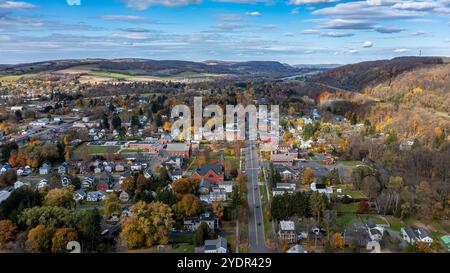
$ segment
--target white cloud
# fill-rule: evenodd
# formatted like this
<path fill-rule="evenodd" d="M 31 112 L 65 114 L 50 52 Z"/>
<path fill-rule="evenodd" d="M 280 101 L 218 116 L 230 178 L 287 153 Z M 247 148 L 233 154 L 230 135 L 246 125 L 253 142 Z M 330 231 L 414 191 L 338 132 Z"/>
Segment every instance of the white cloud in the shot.
<path fill-rule="evenodd" d="M 224 30 L 232 30 L 241 28 L 245 27 L 244 25 L 240 24 L 233 24 L 229 23 L 231 24 L 221 24 L 215 25 L 212 27 Z"/>
<path fill-rule="evenodd" d="M 440 7 L 440 6 L 441 5 L 436 2 L 420 2 L 406 1 L 404 2 L 399 2 L 393 5 L 392 8 L 396 9 L 411 10 L 432 10 L 432 9 Z"/>
<path fill-rule="evenodd" d="M 6 35 L 0 35 L 0 42 L 10 41 L 11 39 L 11 37 Z"/>
<path fill-rule="evenodd" d="M 320 31 L 319 30 L 311 29 L 308 29 L 304 30 L 300 33 L 308 35 L 313 34 L 320 34 Z"/>
<path fill-rule="evenodd" d="M 399 49 L 395 49 L 394 52 L 397 53 L 404 53 L 410 51 L 410 50 L 405 48 L 401 48 Z"/>
<path fill-rule="evenodd" d="M 424 31 L 414 31 L 416 32 L 412 32 L 411 35 L 414 36 L 422 36 L 426 34 L 426 32 Z"/>
<path fill-rule="evenodd" d="M 1 9 L 20 10 L 25 10 L 34 9 L 38 7 L 28 2 L 9 1 L 3 1 L 5 2 L 0 2 L 0 7 Z"/>
<path fill-rule="evenodd" d="M 371 48 L 373 46 L 373 42 L 369 41 L 365 41 L 367 42 L 364 42 L 363 47 L 366 48 Z"/>
<path fill-rule="evenodd" d="M 326 22 L 323 28 L 336 29 L 354 29 L 352 30 L 359 29 L 359 30 L 366 29 L 372 29 L 374 24 L 366 20 L 356 19 L 333 19 L 333 20 Z"/>
<path fill-rule="evenodd" d="M 296 5 L 301 5 L 314 4 L 318 4 L 331 3 L 341 1 L 339 0 L 290 0 L 289 4 Z"/>
<path fill-rule="evenodd" d="M 124 15 L 106 15 L 99 17 L 103 20 L 108 21 L 142 21 L 146 20 L 146 18 L 138 16 Z"/>
<path fill-rule="evenodd" d="M 261 16 L 261 13 L 257 11 L 252 11 L 254 12 L 246 12 L 246 15 L 251 16 Z"/>
<path fill-rule="evenodd" d="M 299 12 L 299 8 L 297 8 L 299 7 L 295 8 L 291 10 L 291 14 L 298 14 Z"/>
<path fill-rule="evenodd" d="M 346 37 L 350 37 L 355 35 L 352 33 L 336 32 L 327 32 L 325 33 L 320 33 L 321 36 L 328 37 L 337 38 Z"/>
<path fill-rule="evenodd" d="M 294 33 L 290 32 L 286 32 L 288 33 L 284 33 L 284 36 L 289 37 L 293 37 L 294 35 Z"/>
<path fill-rule="evenodd" d="M 242 17 L 238 14 L 220 14 L 216 16 L 217 19 L 223 21 L 241 21 L 242 19 Z"/>
<path fill-rule="evenodd" d="M 191 4 L 198 4 L 202 3 L 202 0 L 122 0 L 122 2 L 126 3 L 127 7 L 136 9 L 141 10 L 145 10 L 149 8 L 151 6 L 160 5 L 170 7 L 176 7 L 183 6 Z"/>
<path fill-rule="evenodd" d="M 380 33 L 386 34 L 397 33 L 404 31 L 405 31 L 405 29 L 401 27 L 395 26 L 377 26 L 374 30 Z"/>

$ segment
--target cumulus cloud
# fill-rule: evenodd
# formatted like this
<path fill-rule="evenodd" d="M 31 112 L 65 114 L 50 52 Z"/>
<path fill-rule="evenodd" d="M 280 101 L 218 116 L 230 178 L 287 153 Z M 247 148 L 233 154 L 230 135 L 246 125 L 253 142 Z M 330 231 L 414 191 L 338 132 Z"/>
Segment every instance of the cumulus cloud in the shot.
<path fill-rule="evenodd" d="M 38 7 L 28 2 L 10 1 L 1 1 L 0 4 L 0 9 L 17 10 L 28 10 L 37 8 Z"/>
<path fill-rule="evenodd" d="M 367 42 L 364 42 L 363 47 L 366 48 L 371 48 L 373 46 L 373 42 L 369 41 L 365 41 Z"/>

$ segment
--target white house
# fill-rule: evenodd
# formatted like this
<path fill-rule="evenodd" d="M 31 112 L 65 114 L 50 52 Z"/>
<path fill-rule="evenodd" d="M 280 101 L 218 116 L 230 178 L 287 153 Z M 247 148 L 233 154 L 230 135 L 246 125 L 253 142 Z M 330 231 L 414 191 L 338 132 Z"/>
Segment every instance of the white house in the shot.
<path fill-rule="evenodd" d="M 311 183 L 310 187 L 312 191 L 318 191 L 319 193 L 326 194 L 328 195 L 333 193 L 333 191 L 332 187 L 329 187 L 324 184 L 315 183 Z"/>
<path fill-rule="evenodd" d="M 415 230 L 410 227 L 405 227 L 401 228 L 401 234 L 404 240 L 411 244 L 414 244 L 420 242 L 431 244 L 433 241 L 432 237 L 431 237 L 425 229 L 421 228 L 419 228 Z"/>
<path fill-rule="evenodd" d="M 30 186 L 30 184 L 31 183 L 27 182 L 18 181 L 14 183 L 14 189 L 18 189 L 25 186 Z"/>
<path fill-rule="evenodd" d="M 220 236 L 215 240 L 205 240 L 204 253 L 227 253 L 228 251 L 227 244 L 227 240 L 224 238 Z"/>
<path fill-rule="evenodd" d="M 49 164 L 45 163 L 44 163 L 40 169 L 39 167 L 39 174 L 42 175 L 48 175 L 52 170 L 51 166 Z"/>
<path fill-rule="evenodd" d="M 46 179 L 42 179 L 37 185 L 37 189 L 40 190 L 45 188 L 48 187 L 48 180 Z"/>

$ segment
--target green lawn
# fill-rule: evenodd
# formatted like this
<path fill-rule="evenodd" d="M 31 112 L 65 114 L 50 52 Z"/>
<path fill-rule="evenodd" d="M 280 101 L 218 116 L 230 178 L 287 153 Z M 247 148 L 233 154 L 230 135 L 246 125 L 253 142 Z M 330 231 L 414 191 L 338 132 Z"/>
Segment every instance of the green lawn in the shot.
<path fill-rule="evenodd" d="M 123 74 L 110 72 L 104 71 L 92 71 L 88 73 L 89 75 L 98 77 L 115 78 L 113 79 L 123 80 L 132 79 L 134 76 L 127 75 Z"/>
<path fill-rule="evenodd" d="M 347 195 L 351 196 L 351 197 L 356 200 L 365 199 L 368 197 L 361 191 L 357 190 L 354 189 L 353 185 L 335 185 L 337 186 L 333 186 L 335 196 L 336 195 Z M 337 193 L 336 189 L 342 189 L 342 193 Z"/>
<path fill-rule="evenodd" d="M 355 202 L 354 202 L 347 204 L 339 203 L 335 205 L 335 210 L 336 208 L 337 212 L 348 213 L 356 213 L 357 211 L 357 203 Z"/>
<path fill-rule="evenodd" d="M 108 152 L 109 150 L 115 153 L 119 150 L 119 147 L 113 146 L 87 146 L 88 148 L 89 154 L 103 154 Z M 74 151 L 75 156 L 76 155 L 80 155 L 81 153 L 82 148 L 83 150 L 84 145 L 79 147 Z"/>

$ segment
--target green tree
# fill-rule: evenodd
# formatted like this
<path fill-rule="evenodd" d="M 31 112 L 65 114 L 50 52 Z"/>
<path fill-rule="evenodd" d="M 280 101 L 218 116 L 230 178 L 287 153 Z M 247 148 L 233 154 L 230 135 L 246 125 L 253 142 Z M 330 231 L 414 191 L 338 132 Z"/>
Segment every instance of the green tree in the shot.
<path fill-rule="evenodd" d="M 202 222 L 199 227 L 196 231 L 194 235 L 193 241 L 194 245 L 198 246 L 203 245 L 205 240 L 212 239 L 214 235 L 214 232 L 206 223 Z"/>
<path fill-rule="evenodd" d="M 317 222 L 320 222 L 320 219 L 322 215 L 323 210 L 325 210 L 327 202 L 326 201 L 326 197 L 317 191 L 315 191 L 311 196 L 310 205 L 311 203 L 311 210 L 313 214 L 316 218 Z"/>

